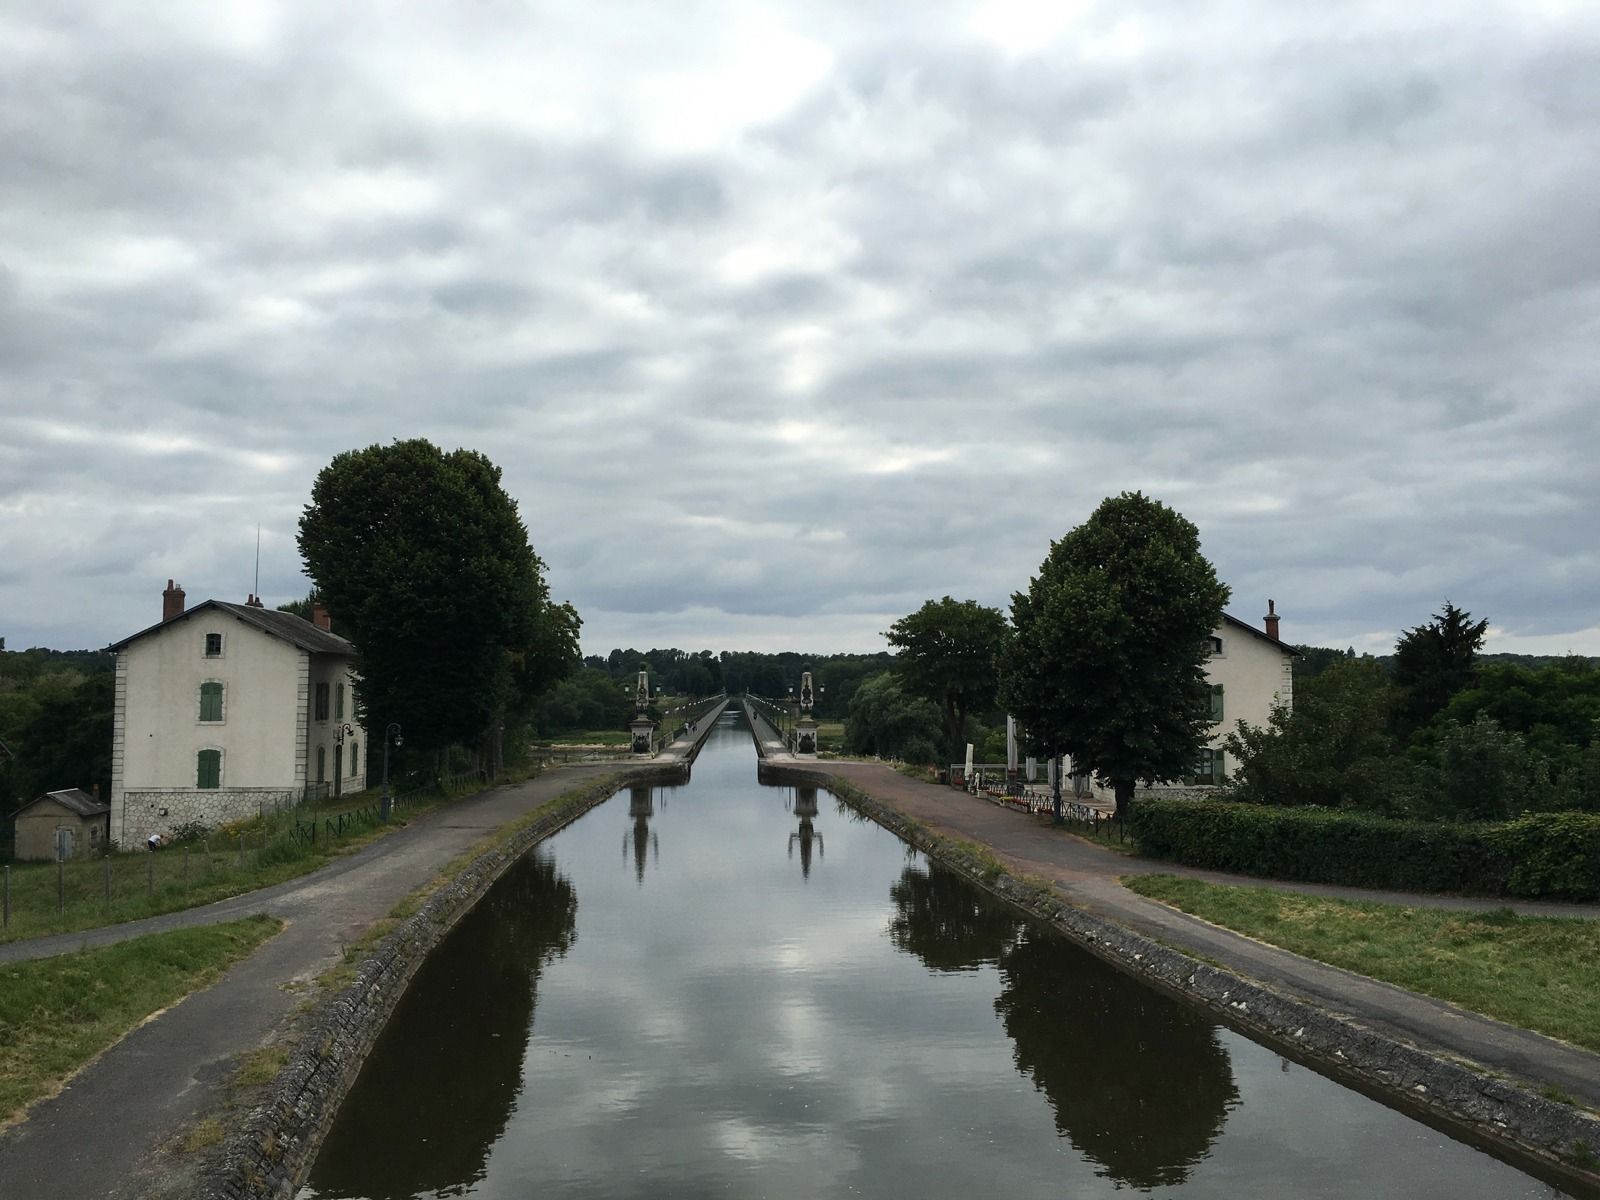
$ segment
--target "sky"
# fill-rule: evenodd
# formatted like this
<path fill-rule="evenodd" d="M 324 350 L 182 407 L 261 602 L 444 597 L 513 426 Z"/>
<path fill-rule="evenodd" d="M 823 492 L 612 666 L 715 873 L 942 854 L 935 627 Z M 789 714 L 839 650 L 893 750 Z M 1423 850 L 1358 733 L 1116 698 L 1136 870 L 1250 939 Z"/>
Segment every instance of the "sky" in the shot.
<path fill-rule="evenodd" d="M 1109 495 L 1141 489 L 1192 519 L 1240 618 L 1256 624 L 1274 598 L 1286 641 L 1382 651 L 1449 601 L 1491 621 L 1489 651 L 1600 653 L 1600 7 L 1592 3 L 957 2 L 309 4 L 9 0 L 0 12 L 0 628 L 9 648 L 102 646 L 154 623 L 169 576 L 199 599 L 289 601 L 307 593 L 294 533 L 315 476 L 338 452 L 413 436 L 481 450 L 502 467 L 556 597 L 579 608 L 586 653 L 617 646 L 826 651 L 874 650 L 892 621 L 943 594 L 1005 607 L 1059 539 Z"/>

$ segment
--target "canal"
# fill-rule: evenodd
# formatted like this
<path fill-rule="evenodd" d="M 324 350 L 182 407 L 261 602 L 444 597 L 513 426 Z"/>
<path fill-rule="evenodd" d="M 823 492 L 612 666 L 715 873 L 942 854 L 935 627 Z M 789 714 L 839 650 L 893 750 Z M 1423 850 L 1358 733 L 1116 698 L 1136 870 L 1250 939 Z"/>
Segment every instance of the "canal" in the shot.
<path fill-rule="evenodd" d="M 417 1196 L 528 1197 L 1094 1197 L 1131 1192 L 1170 1197 L 1555 1198 L 1563 1192 L 1296 1064 L 1127 977 L 936 866 L 823 791 L 761 787 L 744 718 L 729 714 L 712 734 L 687 786 L 623 791 L 521 860 L 422 966 L 336 1119 L 301 1197 L 305 1200 L 398 1200 Z"/>

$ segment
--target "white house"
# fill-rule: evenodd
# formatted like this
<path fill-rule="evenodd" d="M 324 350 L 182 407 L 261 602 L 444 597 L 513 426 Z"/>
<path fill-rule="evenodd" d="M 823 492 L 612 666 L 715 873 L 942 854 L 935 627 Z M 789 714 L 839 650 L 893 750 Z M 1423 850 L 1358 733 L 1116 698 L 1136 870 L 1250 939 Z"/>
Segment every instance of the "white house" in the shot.
<path fill-rule="evenodd" d="M 355 715 L 352 644 L 332 633 L 326 612 L 318 606 L 312 620 L 265 608 L 254 595 L 245 605 L 213 600 L 185 609 L 184 592 L 169 580 L 163 599 L 162 622 L 108 647 L 117 655 L 110 834 L 124 849 L 142 846 L 149 834 L 194 821 L 213 826 L 299 803 L 308 795 L 365 788 L 365 733 Z"/>
<path fill-rule="evenodd" d="M 1254 726 L 1266 726 L 1275 706 L 1293 710 L 1293 662 L 1297 652 L 1279 639 L 1279 617 L 1271 599 L 1261 630 L 1228 614 L 1211 636 L 1211 656 L 1207 665 L 1207 676 L 1212 688 L 1212 715 L 1214 723 L 1193 780 L 1198 784 L 1220 783 L 1226 771 L 1222 741 L 1241 719 Z"/>

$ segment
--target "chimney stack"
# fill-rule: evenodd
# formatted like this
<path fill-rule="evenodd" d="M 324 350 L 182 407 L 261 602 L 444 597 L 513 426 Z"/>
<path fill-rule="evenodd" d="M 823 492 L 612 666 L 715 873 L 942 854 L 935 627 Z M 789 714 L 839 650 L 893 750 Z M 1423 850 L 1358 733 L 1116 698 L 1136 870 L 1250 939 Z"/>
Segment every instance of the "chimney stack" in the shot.
<path fill-rule="evenodd" d="M 314 602 L 311 622 L 320 629 L 331 632 L 331 618 L 325 607 L 319 602 Z"/>
<path fill-rule="evenodd" d="M 264 608 L 264 604 L 258 595 L 250 593 L 245 604 L 249 607 Z"/>
<path fill-rule="evenodd" d="M 1264 625 L 1266 634 L 1275 640 L 1279 640 L 1279 617 L 1275 610 L 1275 602 L 1269 598 L 1268 607 L 1268 612 L 1264 619 Z"/>
<path fill-rule="evenodd" d="M 166 589 L 163 594 L 162 622 L 169 621 L 182 614 L 185 610 L 185 594 L 182 588 L 174 585 L 173 580 L 169 578 Z"/>

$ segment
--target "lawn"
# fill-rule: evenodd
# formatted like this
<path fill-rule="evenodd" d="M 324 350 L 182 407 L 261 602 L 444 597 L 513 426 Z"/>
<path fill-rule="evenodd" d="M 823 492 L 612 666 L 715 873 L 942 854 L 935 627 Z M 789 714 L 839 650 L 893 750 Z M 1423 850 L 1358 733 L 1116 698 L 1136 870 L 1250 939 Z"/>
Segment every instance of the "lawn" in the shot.
<path fill-rule="evenodd" d="M 1123 878 L 1126 887 L 1216 924 L 1301 955 L 1422 993 L 1527 1029 L 1553 1036 L 1593 1051 L 1600 1051 L 1600 920 L 1520 917 L 1507 908 L 1477 913 L 1329 899 L 1259 887 L 1215 885 L 1165 874 Z"/>
<path fill-rule="evenodd" d="M 151 1015 L 215 980 L 230 964 L 244 957 L 283 928 L 280 920 L 260 915 L 234 922 L 151 935 L 102 948 L 0 967 L 0 1129 L 18 1119 L 28 1104 L 54 1093 L 67 1078 Z"/>

